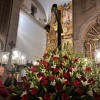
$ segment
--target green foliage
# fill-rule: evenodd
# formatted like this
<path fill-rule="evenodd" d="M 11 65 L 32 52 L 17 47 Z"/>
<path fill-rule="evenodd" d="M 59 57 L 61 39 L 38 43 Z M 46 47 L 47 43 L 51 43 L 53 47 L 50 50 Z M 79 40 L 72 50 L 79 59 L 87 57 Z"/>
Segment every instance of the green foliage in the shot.
<path fill-rule="evenodd" d="M 23 98 L 27 93 L 28 99 L 26 100 L 33 100 L 33 98 L 37 100 L 47 100 L 48 97 L 48 100 L 87 100 L 93 100 L 93 92 L 92 92 L 94 89 L 96 81 L 97 82 L 99 75 L 97 76 L 95 76 L 96 72 L 97 74 L 100 72 L 95 71 L 93 67 L 94 66 L 90 59 L 85 60 L 84 56 L 83 55 L 75 54 L 74 55 L 73 50 L 69 49 L 69 47 L 64 45 L 61 51 L 57 50 L 55 51 L 51 51 L 51 50 L 44 54 L 43 58 L 38 62 L 37 61 L 37 65 L 32 66 L 31 68 L 27 70 L 27 74 L 28 78 L 23 84 L 21 89 L 22 100 L 24 100 Z M 25 92 L 23 95 L 22 91 Z"/>

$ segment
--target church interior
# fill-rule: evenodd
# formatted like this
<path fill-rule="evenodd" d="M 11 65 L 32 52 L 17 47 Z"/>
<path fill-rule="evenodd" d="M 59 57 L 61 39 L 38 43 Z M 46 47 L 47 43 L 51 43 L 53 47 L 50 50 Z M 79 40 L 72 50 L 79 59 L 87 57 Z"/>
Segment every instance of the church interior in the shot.
<path fill-rule="evenodd" d="M 0 0 L 0 100 L 100 100 L 100 0 Z"/>

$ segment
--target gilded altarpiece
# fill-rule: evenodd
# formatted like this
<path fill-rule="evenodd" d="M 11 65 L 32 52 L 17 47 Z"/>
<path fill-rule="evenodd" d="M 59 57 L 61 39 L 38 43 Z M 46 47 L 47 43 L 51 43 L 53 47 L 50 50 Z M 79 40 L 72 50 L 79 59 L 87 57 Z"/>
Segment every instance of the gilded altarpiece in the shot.
<path fill-rule="evenodd" d="M 86 57 L 91 58 L 89 59 L 93 59 L 95 57 L 95 53 L 96 49 L 100 48 L 99 46 L 100 44 L 99 45 L 100 37 L 100 24 L 96 23 L 93 25 L 92 26 L 86 33 L 85 36 L 84 46 L 84 50 Z"/>
<path fill-rule="evenodd" d="M 58 8 L 61 12 L 61 23 L 63 31 L 63 33 L 61 33 L 61 37 L 62 45 L 65 43 L 69 43 L 73 49 L 73 39 L 72 35 L 73 37 L 72 23 L 72 2 L 69 2 L 67 5 L 66 3 L 63 5 L 59 5 Z M 56 18 L 54 12 L 51 12 L 51 16 L 50 29 L 48 36 L 48 43 L 49 47 L 54 49 L 57 48 L 57 23 Z"/>

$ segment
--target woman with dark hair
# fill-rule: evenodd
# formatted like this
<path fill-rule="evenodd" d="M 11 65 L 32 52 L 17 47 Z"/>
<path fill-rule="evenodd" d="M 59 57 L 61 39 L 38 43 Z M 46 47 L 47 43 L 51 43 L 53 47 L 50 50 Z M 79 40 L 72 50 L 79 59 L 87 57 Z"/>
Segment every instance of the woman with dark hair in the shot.
<path fill-rule="evenodd" d="M 4 83 L 4 86 L 7 87 L 12 86 L 10 85 L 16 86 L 17 85 L 17 81 L 13 74 L 10 72 L 9 72 L 7 77 Z"/>

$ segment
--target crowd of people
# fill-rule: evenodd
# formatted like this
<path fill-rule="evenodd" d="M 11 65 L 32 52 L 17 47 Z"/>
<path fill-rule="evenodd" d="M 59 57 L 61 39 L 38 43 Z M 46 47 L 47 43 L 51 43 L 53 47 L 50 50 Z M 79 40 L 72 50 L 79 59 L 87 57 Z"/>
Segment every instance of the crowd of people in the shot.
<path fill-rule="evenodd" d="M 1 65 L 0 68 L 0 100 L 9 100 L 5 98 L 7 97 L 8 99 L 11 92 L 12 89 L 13 91 L 13 87 L 15 87 L 17 85 L 18 81 L 21 81 L 22 77 L 23 77 L 27 74 L 26 73 L 24 68 L 21 69 L 20 74 L 20 79 L 19 80 L 17 79 L 15 78 L 14 73 L 13 74 L 10 70 L 7 74 L 6 72 L 6 76 L 4 76 L 5 69 L 4 71 L 4 69 Z M 4 81 L 3 76 L 6 77 L 6 78 Z"/>

